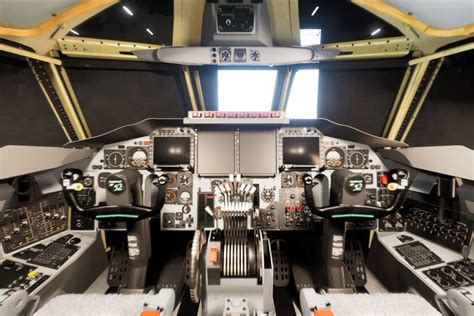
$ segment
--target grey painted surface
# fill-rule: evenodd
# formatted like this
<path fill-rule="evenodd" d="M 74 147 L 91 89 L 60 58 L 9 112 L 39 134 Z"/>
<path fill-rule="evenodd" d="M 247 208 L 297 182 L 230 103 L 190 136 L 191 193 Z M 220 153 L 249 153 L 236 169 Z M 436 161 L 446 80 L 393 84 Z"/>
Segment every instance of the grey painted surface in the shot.
<path fill-rule="evenodd" d="M 54 147 L 28 146 L 7 146 L 0 148 L 0 179 L 5 179 L 17 176 L 56 168 L 91 157 L 94 151 L 90 149 L 70 149 Z"/>

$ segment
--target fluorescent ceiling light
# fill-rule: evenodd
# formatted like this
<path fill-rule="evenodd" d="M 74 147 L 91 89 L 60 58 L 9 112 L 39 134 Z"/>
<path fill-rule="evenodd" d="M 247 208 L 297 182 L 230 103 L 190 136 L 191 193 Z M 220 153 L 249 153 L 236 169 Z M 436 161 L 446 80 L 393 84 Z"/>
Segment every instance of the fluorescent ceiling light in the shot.
<path fill-rule="evenodd" d="M 371 33 L 371 36 L 373 36 L 380 32 L 381 30 L 381 28 L 379 28 L 375 30 Z"/>
<path fill-rule="evenodd" d="M 274 93 L 277 74 L 277 70 L 221 70 L 218 70 L 218 109 L 221 111 L 271 111 Z"/>
<path fill-rule="evenodd" d="M 300 40 L 301 46 L 306 46 L 319 45 L 321 42 L 321 30 L 319 29 L 300 29 Z"/>
<path fill-rule="evenodd" d="M 146 28 L 146 30 L 150 35 L 154 35 L 154 33 L 148 28 Z"/>
<path fill-rule="evenodd" d="M 319 69 L 303 69 L 297 71 L 294 77 L 286 109 L 286 117 L 294 119 L 308 119 L 317 117 L 318 82 L 319 76 Z"/>
<path fill-rule="evenodd" d="M 126 6 L 122 6 L 122 7 L 126 13 L 130 15 L 131 16 L 133 16 L 133 12 L 127 7 Z"/>
<path fill-rule="evenodd" d="M 311 16 L 314 16 L 315 15 L 319 8 L 319 6 L 316 6 L 314 10 L 312 11 Z"/>
<path fill-rule="evenodd" d="M 70 32 L 76 35 L 79 35 L 79 33 L 73 29 L 71 29 Z"/>

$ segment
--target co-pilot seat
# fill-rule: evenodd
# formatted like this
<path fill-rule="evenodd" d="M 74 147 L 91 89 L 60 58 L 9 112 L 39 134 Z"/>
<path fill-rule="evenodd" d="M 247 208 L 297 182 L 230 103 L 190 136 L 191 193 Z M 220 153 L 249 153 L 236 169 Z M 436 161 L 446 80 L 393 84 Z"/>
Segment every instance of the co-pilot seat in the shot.
<path fill-rule="evenodd" d="M 128 169 L 109 175 L 105 182 L 106 190 L 105 201 L 93 206 L 84 207 L 79 197 L 88 194 L 95 194 L 95 192 L 84 192 L 85 189 L 82 184 L 82 172 L 77 169 L 67 169 L 62 173 L 62 178 L 65 197 L 73 211 L 84 216 L 104 221 L 126 222 L 127 228 L 128 254 L 128 267 L 127 280 L 119 290 L 119 294 L 106 295 L 102 294 L 87 295 L 83 294 L 65 295 L 54 298 L 39 310 L 38 315 L 91 314 L 97 315 L 104 314 L 126 314 L 135 311 L 147 310 L 160 311 L 161 315 L 171 315 L 175 299 L 174 289 L 163 289 L 156 295 L 144 293 L 148 261 L 151 255 L 151 245 L 149 227 L 149 218 L 158 214 L 164 205 L 166 186 L 168 180 L 166 176 L 159 177 L 153 174 L 149 175 L 142 184 L 142 174 L 136 170 Z"/>

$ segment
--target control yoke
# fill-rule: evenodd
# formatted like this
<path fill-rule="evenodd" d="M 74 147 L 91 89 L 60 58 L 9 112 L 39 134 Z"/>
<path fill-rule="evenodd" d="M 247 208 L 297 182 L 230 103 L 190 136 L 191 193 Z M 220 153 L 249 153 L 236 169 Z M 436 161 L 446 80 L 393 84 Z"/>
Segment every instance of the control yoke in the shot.
<path fill-rule="evenodd" d="M 398 184 L 392 183 L 392 186 L 396 186 L 397 192 L 392 204 L 390 207 L 386 208 L 364 205 L 355 205 L 343 204 L 321 207 L 317 207 L 314 199 L 313 188 L 316 186 L 311 175 L 306 174 L 303 178 L 306 201 L 308 206 L 313 213 L 326 219 L 335 220 L 369 220 L 383 217 L 395 212 L 403 205 L 409 186 L 407 177 L 403 179 L 399 179 L 402 184 Z M 344 186 L 339 189 L 345 190 Z M 398 174 L 395 170 L 393 174 Z M 402 171 L 407 175 L 405 170 Z"/>
<path fill-rule="evenodd" d="M 65 198 L 72 210 L 84 216 L 99 220 L 114 221 L 134 221 L 154 216 L 160 212 L 165 202 L 166 188 L 168 177 L 163 175 L 154 179 L 152 183 L 158 190 L 152 206 L 142 206 L 142 192 L 141 188 L 142 182 L 142 175 L 136 170 L 130 169 L 126 169 L 120 172 L 109 175 L 105 181 L 106 195 L 106 205 L 88 207 L 84 207 L 77 198 L 77 194 L 84 190 L 94 190 L 92 189 L 86 189 L 82 183 L 82 172 L 77 169 L 65 169 L 62 174 L 62 183 Z"/>

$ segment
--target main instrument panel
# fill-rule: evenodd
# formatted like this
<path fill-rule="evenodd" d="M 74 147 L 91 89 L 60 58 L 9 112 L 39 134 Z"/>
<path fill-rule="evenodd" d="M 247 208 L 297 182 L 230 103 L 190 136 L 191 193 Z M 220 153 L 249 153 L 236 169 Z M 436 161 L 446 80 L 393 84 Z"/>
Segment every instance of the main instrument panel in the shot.
<path fill-rule="evenodd" d="M 162 230 L 194 230 L 199 227 L 213 228 L 215 224 L 211 215 L 205 211 L 207 205 L 212 208 L 223 203 L 223 196 L 216 194 L 216 188 L 229 183 L 229 177 L 237 176 L 250 186 L 255 187 L 253 194 L 254 220 L 249 224 L 265 230 L 311 230 L 314 217 L 306 203 L 302 178 L 306 174 L 323 178 L 330 185 L 331 174 L 336 170 L 343 169 L 360 175 L 361 183 L 357 184 L 368 192 L 361 204 L 383 207 L 391 206 L 391 194 L 386 188 L 386 175 L 388 171 L 379 157 L 368 145 L 331 137 L 312 127 L 268 127 L 256 129 L 243 126 L 214 129 L 207 126 L 178 126 L 156 128 L 149 135 L 106 145 L 101 148 L 84 171 L 85 189 L 95 189 L 93 194 L 84 194 L 84 203 L 89 205 L 105 200 L 107 176 L 126 168 L 138 170 L 145 178 L 151 174 L 168 175 L 165 204 L 160 215 Z"/>

